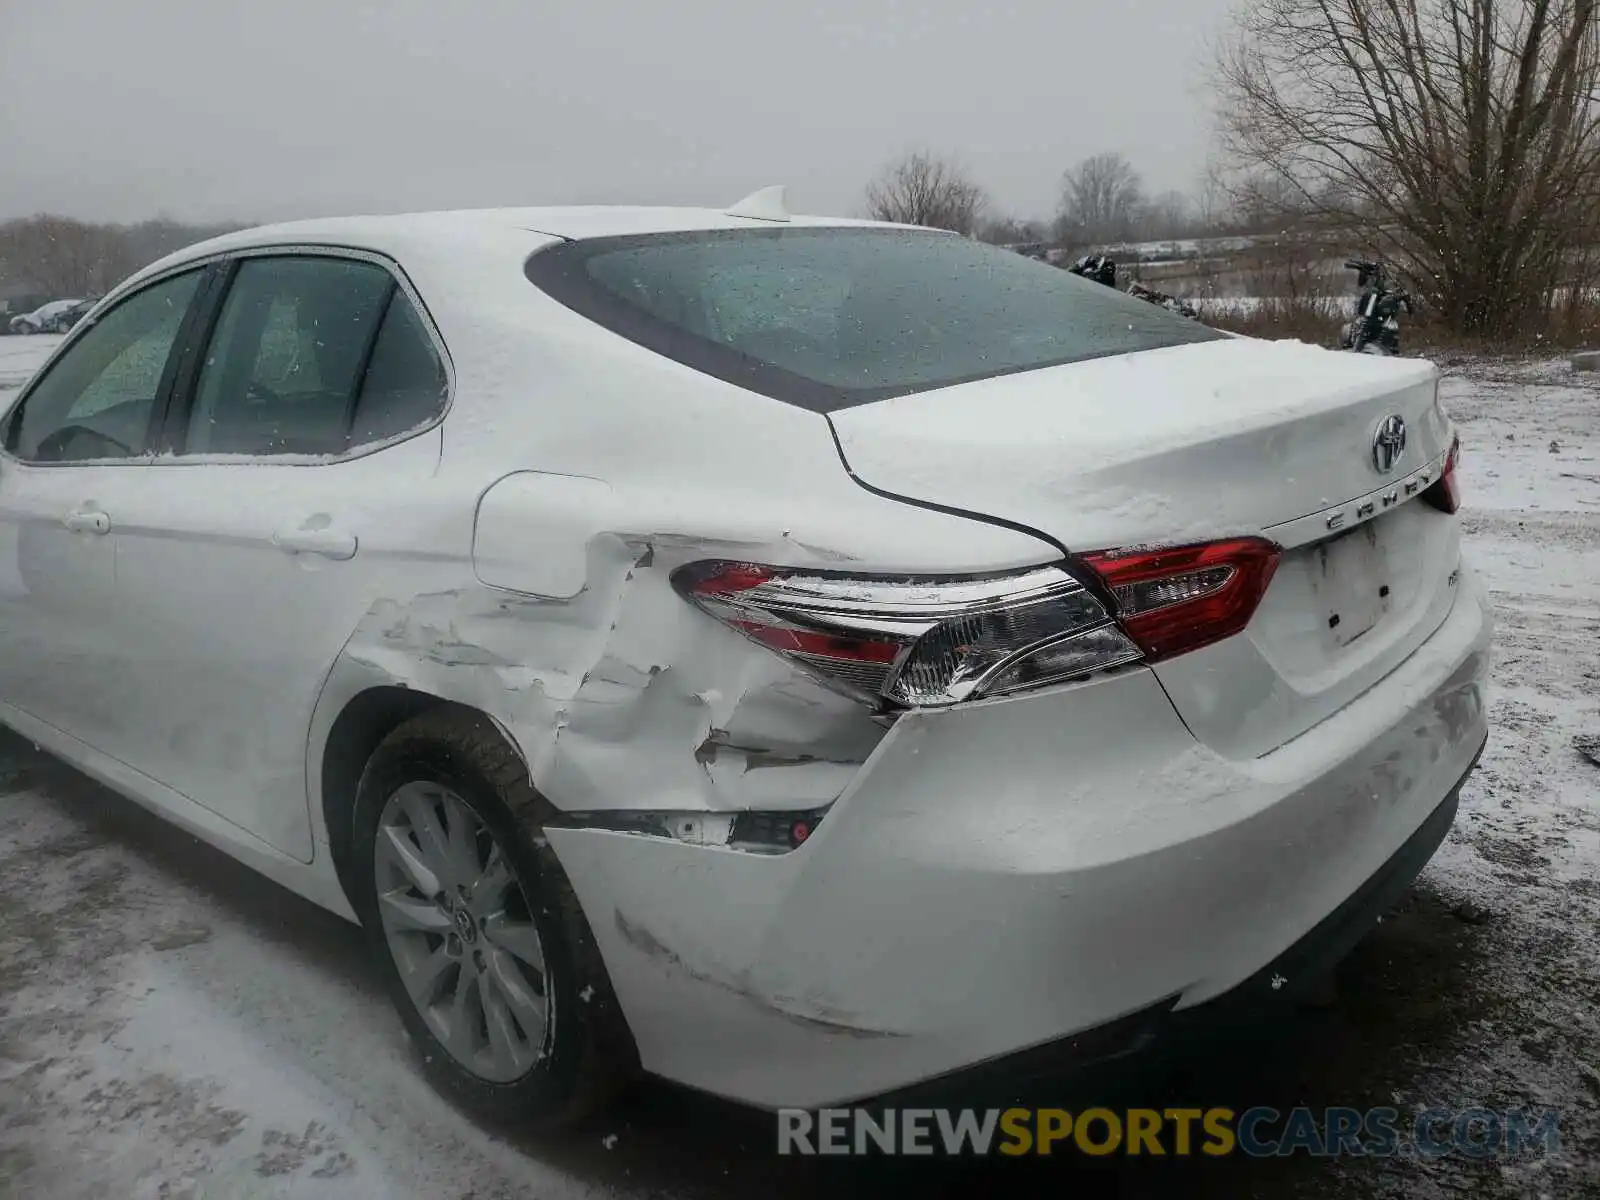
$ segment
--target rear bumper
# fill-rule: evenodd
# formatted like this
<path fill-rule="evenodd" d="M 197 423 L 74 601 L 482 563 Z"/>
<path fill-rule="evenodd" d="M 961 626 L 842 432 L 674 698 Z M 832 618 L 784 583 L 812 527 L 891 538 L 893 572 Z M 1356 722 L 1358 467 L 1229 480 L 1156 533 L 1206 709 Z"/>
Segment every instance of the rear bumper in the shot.
<path fill-rule="evenodd" d="M 1033 1071 L 1041 1060 L 1105 1057 L 1145 1041 L 1153 1018 L 1187 1022 L 1186 1013 L 1314 970 L 1308 955 L 1341 953 L 1426 860 L 1448 827 L 1455 791 L 1483 746 L 1490 621 L 1483 590 L 1465 569 L 1456 608 L 1427 643 L 1356 702 L 1270 755 L 1239 761 L 1224 760 L 1196 743 L 1147 670 L 1035 695 L 902 718 L 805 846 L 773 858 L 590 829 L 548 831 L 588 915 L 647 1070 L 732 1099 L 767 1107 L 840 1105 L 938 1080 Z"/>
<path fill-rule="evenodd" d="M 948 1103 L 955 1106 L 999 1106 L 1037 1100 L 1042 1093 L 1060 1099 L 1051 1089 L 1067 1086 L 1103 1101 L 1101 1094 L 1087 1090 L 1098 1085 L 1102 1068 L 1169 1046 L 1191 1046 L 1211 1032 L 1234 1029 L 1297 998 L 1299 983 L 1313 984 L 1348 954 L 1406 892 L 1445 839 L 1458 811 L 1459 784 L 1388 862 L 1357 891 L 1290 948 L 1247 979 L 1216 998 L 1177 1012 L 1170 998 L 1108 1024 L 1080 1032 L 1048 1044 L 995 1059 L 873 1099 L 872 1104 L 901 1108 Z"/>

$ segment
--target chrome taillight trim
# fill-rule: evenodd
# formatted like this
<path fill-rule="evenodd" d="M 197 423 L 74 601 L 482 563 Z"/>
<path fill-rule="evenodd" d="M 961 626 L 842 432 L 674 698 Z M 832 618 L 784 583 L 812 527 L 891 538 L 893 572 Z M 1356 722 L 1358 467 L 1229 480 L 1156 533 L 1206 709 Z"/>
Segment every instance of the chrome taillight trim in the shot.
<path fill-rule="evenodd" d="M 737 599 L 724 602 L 749 604 L 769 597 L 796 611 L 806 611 L 835 620 L 852 617 L 904 625 L 930 624 L 1086 590 L 1080 581 L 1060 567 L 1048 566 L 1013 574 L 973 579 L 942 580 L 935 577 L 878 579 L 793 573 L 739 593 Z M 694 603 L 702 600 L 688 591 L 690 576 L 674 581 L 681 592 Z"/>
<path fill-rule="evenodd" d="M 983 697 L 1026 660 L 1072 639 L 1115 627 L 1114 617 L 1099 595 L 1062 566 L 1050 565 L 996 576 L 947 578 L 923 577 L 880 578 L 796 571 L 756 564 L 717 562 L 690 565 L 673 574 L 674 587 L 691 603 L 737 629 L 740 618 L 772 628 L 803 630 L 834 637 L 858 634 L 862 640 L 902 643 L 880 674 L 863 665 L 830 667 L 826 657 L 779 648 L 792 662 L 840 691 L 875 704 L 888 702 L 910 708 L 941 708 Z M 1031 612 L 1039 622 L 1057 618 L 1061 629 L 1022 643 L 988 665 L 972 660 L 984 635 L 970 625 L 975 641 L 962 641 L 961 623 L 1004 621 L 1003 613 L 1025 624 Z M 708 580 L 745 571 L 767 575 L 759 582 L 722 591 L 700 588 Z M 1139 658 L 1136 647 L 1071 678 L 1120 666 Z M 740 632 L 772 650 L 771 644 L 741 628 Z M 914 663 L 924 678 L 913 680 L 908 674 Z M 961 662 L 980 669 L 964 677 Z M 1046 683 L 1033 682 L 1014 690 L 1031 690 Z M 1008 650 L 991 642 L 988 654 Z M 953 645 L 940 645 L 939 637 L 956 639 Z M 1064 602 L 1065 611 L 1053 610 L 1055 602 Z M 875 676 L 876 688 L 863 686 Z"/>

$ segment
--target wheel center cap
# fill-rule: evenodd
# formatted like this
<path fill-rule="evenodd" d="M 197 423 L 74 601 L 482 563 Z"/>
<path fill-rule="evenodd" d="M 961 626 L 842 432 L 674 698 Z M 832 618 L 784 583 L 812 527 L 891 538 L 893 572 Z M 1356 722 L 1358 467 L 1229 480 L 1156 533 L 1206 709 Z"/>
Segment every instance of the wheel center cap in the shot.
<path fill-rule="evenodd" d="M 454 911 L 453 919 L 457 932 L 464 942 L 475 942 L 477 937 L 477 928 L 475 920 L 465 908 L 458 908 Z"/>

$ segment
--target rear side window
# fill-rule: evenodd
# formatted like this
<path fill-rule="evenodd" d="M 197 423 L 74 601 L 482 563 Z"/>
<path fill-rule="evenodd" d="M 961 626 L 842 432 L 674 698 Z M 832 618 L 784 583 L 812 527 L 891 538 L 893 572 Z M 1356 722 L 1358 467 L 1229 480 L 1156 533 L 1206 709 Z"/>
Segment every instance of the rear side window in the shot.
<path fill-rule="evenodd" d="M 717 231 L 595 239 L 561 244 L 531 256 L 525 269 L 532 282 L 579 313 L 642 345 L 711 375 L 821 413 L 894 396 L 1026 370 L 1219 338 L 1226 336 L 1148 303 L 1009 251 L 941 233 L 857 228 Z"/>
<path fill-rule="evenodd" d="M 442 362 L 416 308 L 403 292 L 396 290 L 380 328 L 355 411 L 351 435 L 352 444 L 364 444 L 390 438 L 431 420 L 445 405 L 448 383 Z"/>
<path fill-rule="evenodd" d="M 385 268 L 367 261 L 310 255 L 246 259 L 240 264 L 223 305 L 199 375 L 184 452 L 252 455 L 335 454 L 401 433 L 430 420 L 443 407 L 446 384 L 442 364 L 414 306 Z"/>

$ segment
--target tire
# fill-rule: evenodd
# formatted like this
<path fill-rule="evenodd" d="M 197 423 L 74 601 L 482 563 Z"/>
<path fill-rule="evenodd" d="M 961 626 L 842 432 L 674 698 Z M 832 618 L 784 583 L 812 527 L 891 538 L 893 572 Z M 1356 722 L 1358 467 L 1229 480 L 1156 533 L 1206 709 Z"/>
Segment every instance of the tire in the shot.
<path fill-rule="evenodd" d="M 549 1131 L 572 1123 L 610 1100 L 637 1070 L 637 1054 L 586 919 L 558 860 L 539 833 L 555 809 L 531 786 L 525 766 L 493 723 L 481 715 L 441 707 L 402 724 L 381 743 L 364 770 L 356 795 L 350 871 L 354 903 L 382 975 L 427 1076 L 435 1087 L 485 1124 Z M 425 881 L 438 881 L 438 895 L 426 901 L 413 873 L 423 860 Z M 446 877 L 469 878 L 474 859 L 481 867 L 478 885 L 449 887 Z M 433 859 L 396 853 L 397 837 L 410 852 L 429 845 Z M 543 1031 L 536 1028 L 541 996 L 545 1015 Z"/>

